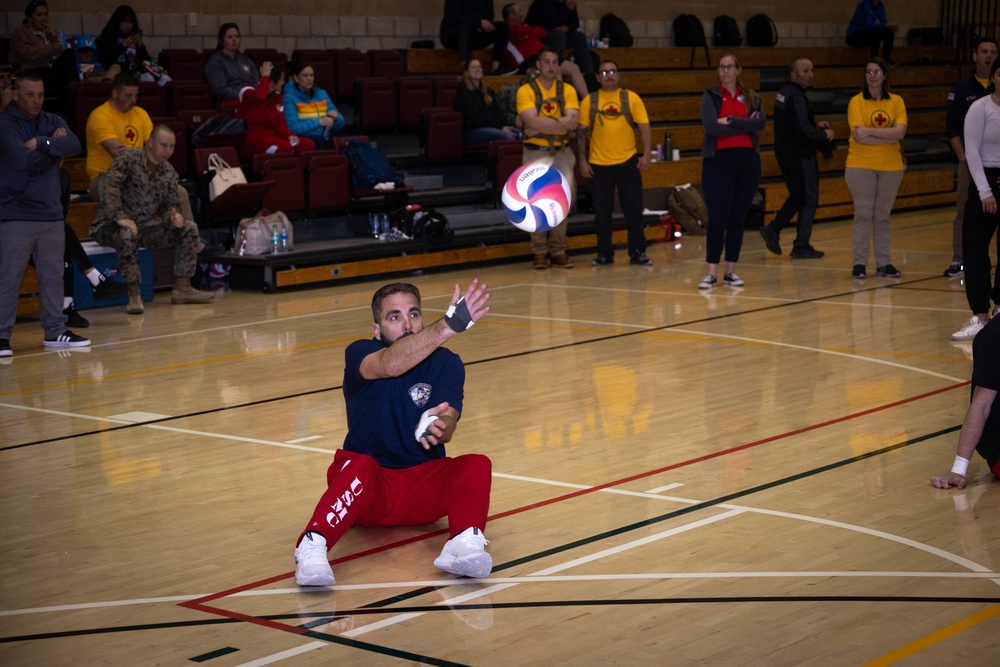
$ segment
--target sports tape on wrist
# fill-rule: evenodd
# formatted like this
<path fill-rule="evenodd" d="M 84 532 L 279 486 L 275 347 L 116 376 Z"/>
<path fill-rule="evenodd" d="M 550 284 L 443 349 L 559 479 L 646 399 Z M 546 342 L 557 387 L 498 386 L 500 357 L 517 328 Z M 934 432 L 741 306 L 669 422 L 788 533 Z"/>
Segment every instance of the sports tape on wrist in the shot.
<path fill-rule="evenodd" d="M 966 476 L 967 471 L 970 461 L 960 456 L 956 455 L 956 456 L 951 472 L 959 475 Z"/>
<path fill-rule="evenodd" d="M 436 415 L 431 415 L 429 409 L 423 413 L 414 433 L 415 439 L 419 442 L 424 437 L 431 436 L 430 427 L 438 418 Z"/>
<path fill-rule="evenodd" d="M 474 323 L 463 295 L 456 304 L 450 306 L 444 318 L 447 325 L 455 332 L 462 332 L 472 327 Z"/>

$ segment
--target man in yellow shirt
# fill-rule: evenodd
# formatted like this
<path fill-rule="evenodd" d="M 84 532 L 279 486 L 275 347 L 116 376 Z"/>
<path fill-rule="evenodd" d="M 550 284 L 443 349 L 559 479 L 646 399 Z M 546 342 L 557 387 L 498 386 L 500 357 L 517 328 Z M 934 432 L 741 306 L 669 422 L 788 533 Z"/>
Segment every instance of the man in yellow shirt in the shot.
<path fill-rule="evenodd" d="M 621 207 L 627 223 L 630 264 L 650 267 L 653 263 L 645 254 L 646 241 L 643 232 L 642 209 L 643 184 L 640 171 L 648 169 L 651 159 L 651 132 L 647 113 L 639 96 L 633 92 L 619 88 L 620 77 L 616 63 L 607 59 L 599 65 L 598 76 L 601 86 L 600 90 L 585 97 L 580 106 L 577 152 L 581 175 L 591 178 L 590 187 L 595 213 L 598 253 L 591 265 L 610 265 L 615 261 L 612 240 L 612 211 L 616 186 Z M 634 126 L 638 126 L 643 145 L 642 153 L 637 153 Z"/>
<path fill-rule="evenodd" d="M 542 161 L 555 166 L 569 182 L 573 201 L 576 193 L 574 173 L 575 157 L 569 146 L 570 133 L 577 130 L 579 104 L 577 94 L 573 87 L 557 79 L 560 69 L 558 54 L 547 46 L 538 55 L 537 66 L 539 74 L 536 79 L 524 84 L 518 89 L 516 98 L 517 112 L 524 127 L 523 164 Z M 533 269 L 542 270 L 547 268 L 547 259 L 554 266 L 571 269 L 573 262 L 566 252 L 567 221 L 550 231 L 531 233 L 531 245 L 533 256 Z"/>

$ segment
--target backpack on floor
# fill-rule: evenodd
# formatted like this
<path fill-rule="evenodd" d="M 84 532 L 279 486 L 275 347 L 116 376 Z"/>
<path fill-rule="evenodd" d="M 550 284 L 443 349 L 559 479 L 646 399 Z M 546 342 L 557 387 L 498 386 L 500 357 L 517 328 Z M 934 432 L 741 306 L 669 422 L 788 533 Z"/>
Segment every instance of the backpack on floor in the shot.
<path fill-rule="evenodd" d="M 684 184 L 673 188 L 667 198 L 667 208 L 681 226 L 685 233 L 695 235 L 703 235 L 707 233 L 708 221 L 708 213 L 705 201 L 700 192 L 691 184 Z"/>
<path fill-rule="evenodd" d="M 680 14 L 673 20 L 673 26 L 675 45 L 681 47 L 691 47 L 706 46 L 707 43 L 703 25 L 698 17 L 692 14 Z"/>
<path fill-rule="evenodd" d="M 741 46 L 742 40 L 737 22 L 732 16 L 726 15 L 720 15 L 714 18 L 713 27 L 713 46 Z"/>
<path fill-rule="evenodd" d="M 373 189 L 378 183 L 391 182 L 398 186 L 403 185 L 403 180 L 395 171 L 385 154 L 367 142 L 353 139 L 347 142 L 343 150 L 343 154 L 348 157 L 351 169 L 351 181 L 353 189 L 362 190 Z"/>
<path fill-rule="evenodd" d="M 612 13 L 608 13 L 601 17 L 599 27 L 599 35 L 601 39 L 607 39 L 609 47 L 632 47 L 634 41 L 630 31 L 625 21 Z"/>
<path fill-rule="evenodd" d="M 750 17 L 747 22 L 747 27 L 746 34 L 748 46 L 759 46 L 772 47 L 776 45 L 778 41 L 777 29 L 772 19 L 767 14 L 759 13 Z"/>

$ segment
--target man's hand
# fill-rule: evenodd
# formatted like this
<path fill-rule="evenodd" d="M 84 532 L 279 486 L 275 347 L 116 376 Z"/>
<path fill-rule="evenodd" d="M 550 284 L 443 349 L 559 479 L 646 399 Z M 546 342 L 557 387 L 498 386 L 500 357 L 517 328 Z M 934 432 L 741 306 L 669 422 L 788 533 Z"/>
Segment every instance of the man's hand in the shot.
<path fill-rule="evenodd" d="M 581 175 L 588 179 L 593 177 L 593 171 L 591 166 L 587 160 L 583 159 L 578 159 L 578 167 Z"/>
<path fill-rule="evenodd" d="M 484 283 L 480 284 L 478 278 L 475 278 L 466 290 L 464 296 L 461 295 L 460 285 L 456 284 L 451 302 L 444 322 L 456 333 L 465 330 L 470 327 L 489 311 L 488 301 L 491 296 L 486 291 L 488 286 Z"/>
<path fill-rule="evenodd" d="M 170 218 L 171 222 L 175 228 L 179 228 L 184 227 L 185 221 L 181 213 L 180 213 L 174 208 L 170 208 Z"/>
<path fill-rule="evenodd" d="M 834 134 L 833 130 L 828 127 L 824 129 L 825 134 L 827 142 L 828 141 L 833 141 L 834 139 Z"/>
<path fill-rule="evenodd" d="M 450 408 L 446 401 L 437 406 L 429 409 L 425 413 L 425 419 L 434 418 L 426 424 L 420 433 L 419 442 L 424 449 L 428 450 L 433 446 L 445 444 L 450 441 L 451 437 L 454 432 L 457 421 L 457 412 Z"/>
<path fill-rule="evenodd" d="M 33 151 L 37 149 L 37 140 L 34 136 L 24 142 L 25 147 L 29 150 Z"/>
<path fill-rule="evenodd" d="M 954 488 L 963 489 L 967 486 L 967 481 L 965 477 L 956 473 L 951 472 L 946 475 L 932 477 L 930 481 L 935 488 L 944 489 Z"/>
<path fill-rule="evenodd" d="M 138 238 L 138 231 L 136 223 L 132 220 L 127 218 L 117 220 L 117 224 L 121 227 L 130 231 L 134 237 Z"/>
<path fill-rule="evenodd" d="M 640 171 L 644 171 L 648 169 L 651 163 L 651 156 L 649 152 L 645 152 L 639 157 L 638 164 L 638 168 Z"/>
<path fill-rule="evenodd" d="M 492 22 L 482 18 L 480 25 L 480 29 L 484 32 L 493 32 L 496 28 Z"/>
<path fill-rule="evenodd" d="M 60 127 L 55 130 L 51 136 L 54 138 L 67 136 L 68 132 L 66 128 Z"/>

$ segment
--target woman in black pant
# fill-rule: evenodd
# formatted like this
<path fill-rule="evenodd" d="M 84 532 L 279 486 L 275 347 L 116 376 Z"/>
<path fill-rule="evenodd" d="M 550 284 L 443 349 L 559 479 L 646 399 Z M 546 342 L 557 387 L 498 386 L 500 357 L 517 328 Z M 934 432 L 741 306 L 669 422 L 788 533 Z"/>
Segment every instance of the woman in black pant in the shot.
<path fill-rule="evenodd" d="M 702 149 L 702 184 L 709 213 L 706 259 L 709 272 L 698 285 L 699 289 L 710 289 L 718 285 L 717 270 L 724 248 L 726 265 L 723 281 L 727 286 L 742 287 L 745 283 L 735 272 L 743 239 L 745 220 L 761 177 L 758 132 L 764 129 L 766 118 L 757 91 L 743 88 L 739 81 L 741 68 L 735 56 L 727 54 L 720 59 L 718 67 L 719 85 L 708 89 L 702 96 L 701 119 L 705 132 Z"/>

